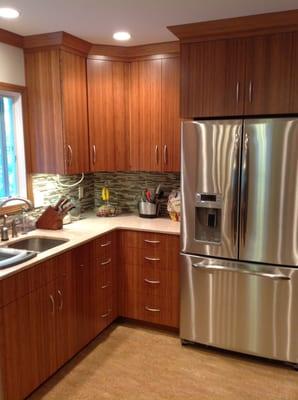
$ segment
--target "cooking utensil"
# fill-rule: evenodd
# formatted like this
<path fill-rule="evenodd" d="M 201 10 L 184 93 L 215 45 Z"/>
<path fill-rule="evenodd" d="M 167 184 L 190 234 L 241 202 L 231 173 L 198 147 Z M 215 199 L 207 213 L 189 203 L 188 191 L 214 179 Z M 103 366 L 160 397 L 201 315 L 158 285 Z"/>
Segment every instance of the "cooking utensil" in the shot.
<path fill-rule="evenodd" d="M 65 197 L 63 196 L 61 196 L 55 205 L 54 208 L 56 211 L 59 211 L 59 207 L 60 207 L 62 202 L 65 201 Z"/>

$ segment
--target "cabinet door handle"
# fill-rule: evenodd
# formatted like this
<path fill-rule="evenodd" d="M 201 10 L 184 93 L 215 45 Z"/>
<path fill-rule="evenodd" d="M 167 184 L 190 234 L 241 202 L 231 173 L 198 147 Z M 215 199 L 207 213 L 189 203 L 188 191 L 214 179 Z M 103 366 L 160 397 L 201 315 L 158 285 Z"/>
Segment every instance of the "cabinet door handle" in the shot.
<path fill-rule="evenodd" d="M 145 310 L 149 311 L 150 312 L 156 312 L 154 313 L 159 312 L 160 312 L 160 309 L 156 308 L 148 307 L 150 306 L 145 306 Z"/>
<path fill-rule="evenodd" d="M 143 280 L 147 283 L 152 284 L 160 284 L 160 281 L 156 280 L 150 280 L 146 278 Z"/>
<path fill-rule="evenodd" d="M 111 258 L 110 258 L 105 261 L 101 262 L 101 265 L 106 265 L 110 263 L 111 263 L 112 259 L 111 261 Z"/>
<path fill-rule="evenodd" d="M 101 318 L 106 318 L 107 317 L 111 314 L 112 310 L 113 309 L 109 309 L 105 314 L 100 315 Z"/>
<path fill-rule="evenodd" d="M 72 165 L 73 157 L 73 151 L 71 145 L 68 144 L 67 146 L 68 152 L 68 166 L 71 166 Z"/>
<path fill-rule="evenodd" d="M 51 314 L 54 315 L 55 313 L 55 301 L 53 295 L 49 295 L 50 301 L 51 301 L 52 309 Z"/>
<path fill-rule="evenodd" d="M 155 148 L 155 159 L 157 165 L 159 162 L 159 156 L 158 145 L 156 145 Z"/>
<path fill-rule="evenodd" d="M 153 244 L 158 244 L 161 242 L 157 240 L 152 240 L 144 239 L 145 244 L 146 243 Z"/>
<path fill-rule="evenodd" d="M 249 103 L 252 103 L 253 99 L 253 83 L 250 79 L 249 84 Z"/>
<path fill-rule="evenodd" d="M 164 164 L 167 164 L 168 162 L 168 156 L 167 145 L 164 145 L 163 153 L 164 159 Z"/>
<path fill-rule="evenodd" d="M 83 268 L 84 270 L 85 266 L 84 264 L 80 264 L 79 266 L 82 270 Z"/>
<path fill-rule="evenodd" d="M 59 307 L 59 311 L 62 311 L 63 307 L 63 296 L 61 291 L 59 289 L 57 292 L 59 296 L 60 300 Z"/>
<path fill-rule="evenodd" d="M 145 258 L 144 256 L 145 260 L 152 261 L 160 261 L 160 258 L 148 257 L 145 256 Z"/>
<path fill-rule="evenodd" d="M 94 145 L 92 146 L 93 152 L 93 162 L 94 166 L 96 162 L 96 154 L 97 156 L 96 151 L 96 146 Z"/>
<path fill-rule="evenodd" d="M 241 82 L 237 81 L 236 86 L 236 102 L 239 103 L 240 88 L 240 83 Z"/>
<path fill-rule="evenodd" d="M 107 282 L 107 284 L 101 286 L 101 289 L 105 289 L 111 286 L 111 282 Z"/>
<path fill-rule="evenodd" d="M 106 247 L 110 245 L 111 245 L 111 241 L 109 241 L 100 245 L 102 247 Z"/>

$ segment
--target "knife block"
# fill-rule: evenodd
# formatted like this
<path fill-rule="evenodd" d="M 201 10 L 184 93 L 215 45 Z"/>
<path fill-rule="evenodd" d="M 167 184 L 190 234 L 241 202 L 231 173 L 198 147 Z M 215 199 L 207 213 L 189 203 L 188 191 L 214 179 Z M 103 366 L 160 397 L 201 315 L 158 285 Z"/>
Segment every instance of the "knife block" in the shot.
<path fill-rule="evenodd" d="M 49 206 L 38 219 L 36 223 L 36 228 L 41 229 L 57 230 L 62 229 L 63 225 L 63 216 L 54 208 L 55 207 Z"/>

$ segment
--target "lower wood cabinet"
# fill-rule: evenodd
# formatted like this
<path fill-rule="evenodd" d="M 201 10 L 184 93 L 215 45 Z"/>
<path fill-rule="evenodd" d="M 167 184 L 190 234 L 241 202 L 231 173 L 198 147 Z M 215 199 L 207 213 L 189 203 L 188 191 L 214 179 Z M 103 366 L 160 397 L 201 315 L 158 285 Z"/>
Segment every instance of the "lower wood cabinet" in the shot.
<path fill-rule="evenodd" d="M 115 232 L 104 235 L 90 242 L 19 273 L 0 281 L 0 400 L 22 400 L 28 395 L 119 316 L 131 318 L 177 328 L 179 317 L 179 237 L 171 235 L 125 231 Z"/>
<path fill-rule="evenodd" d="M 171 235 L 125 231 L 121 233 L 121 252 L 122 256 L 119 286 L 119 294 L 120 298 L 119 305 L 120 309 L 119 312 L 121 316 L 150 322 L 171 327 L 178 328 L 179 324 L 179 237 Z"/>

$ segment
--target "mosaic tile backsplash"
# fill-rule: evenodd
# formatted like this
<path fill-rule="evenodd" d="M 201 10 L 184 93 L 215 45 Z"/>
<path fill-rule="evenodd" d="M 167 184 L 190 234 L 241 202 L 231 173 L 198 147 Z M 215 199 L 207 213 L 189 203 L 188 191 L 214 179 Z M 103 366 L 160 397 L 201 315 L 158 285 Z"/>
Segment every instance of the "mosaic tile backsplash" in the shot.
<path fill-rule="evenodd" d="M 104 185 L 109 187 L 110 191 L 110 203 L 120 208 L 123 213 L 137 213 L 138 202 L 142 191 L 147 188 L 153 190 L 161 183 L 164 193 L 164 197 L 162 201 L 161 214 L 163 216 L 167 215 L 166 207 L 167 197 L 171 190 L 176 190 L 180 188 L 180 173 L 119 172 L 115 173 L 109 172 L 100 172 L 92 174 L 86 174 L 85 178 L 81 184 L 84 191 L 83 199 L 79 199 L 79 192 L 78 187 L 72 188 L 66 188 L 60 185 L 69 185 L 75 183 L 80 179 L 80 175 L 62 176 L 59 183 L 56 175 L 38 174 L 33 175 L 33 189 L 35 200 L 38 204 L 42 199 L 43 205 L 54 204 L 60 196 L 64 195 L 72 198 L 75 203 L 79 202 L 82 211 L 84 211 L 96 208 L 104 202 L 101 199 L 101 190 Z"/>

